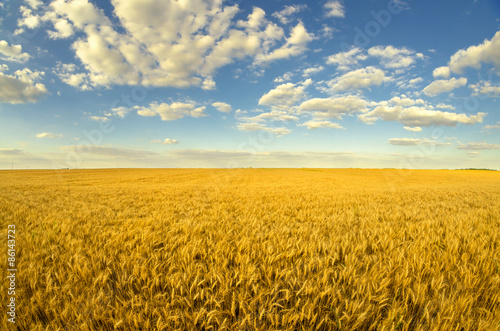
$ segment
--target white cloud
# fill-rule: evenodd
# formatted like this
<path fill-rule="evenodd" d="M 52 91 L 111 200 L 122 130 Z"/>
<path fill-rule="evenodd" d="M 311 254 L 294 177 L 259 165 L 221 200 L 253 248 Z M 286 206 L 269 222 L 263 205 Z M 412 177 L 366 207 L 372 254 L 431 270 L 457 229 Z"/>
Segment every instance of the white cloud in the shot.
<path fill-rule="evenodd" d="M 339 124 L 328 121 L 321 121 L 315 120 L 311 120 L 307 122 L 302 125 L 307 126 L 308 129 L 329 128 L 338 129 L 342 129 L 344 128 L 340 125 Z"/>
<path fill-rule="evenodd" d="M 111 108 L 111 112 L 106 114 L 106 116 L 117 116 L 121 118 L 123 118 L 133 109 L 125 107 L 121 106 L 122 107 L 116 107 L 112 109 Z"/>
<path fill-rule="evenodd" d="M 74 31 L 73 26 L 68 20 L 60 18 L 57 18 L 53 20 L 55 31 L 49 30 L 47 32 L 50 38 L 53 39 L 65 39 L 70 37 L 74 35 Z"/>
<path fill-rule="evenodd" d="M 30 55 L 22 52 L 22 46 L 20 45 L 13 45 L 9 46 L 8 42 L 4 40 L 0 40 L 0 59 L 6 61 L 18 62 L 22 63 L 27 61 L 30 57 Z"/>
<path fill-rule="evenodd" d="M 324 67 L 320 65 L 315 65 L 317 66 L 310 67 L 303 70 L 303 77 L 308 77 L 312 75 L 316 74 L 324 70 Z"/>
<path fill-rule="evenodd" d="M 369 87 L 373 85 L 380 86 L 384 80 L 385 75 L 383 70 L 370 66 L 365 68 L 352 71 L 332 80 L 327 83 L 332 91 L 335 92 L 360 89 Z"/>
<path fill-rule="evenodd" d="M 277 122 L 286 122 L 299 119 L 297 117 L 289 114 L 285 111 L 275 109 L 270 112 L 262 113 L 256 116 L 250 117 L 245 117 L 239 118 L 241 122 L 237 126 L 239 130 L 248 131 L 258 131 L 256 130 L 271 132 L 279 136 L 287 134 L 291 132 L 288 128 L 277 126 Z"/>
<path fill-rule="evenodd" d="M 138 115 L 148 117 L 156 116 L 160 116 L 163 121 L 170 121 L 180 119 L 186 116 L 197 117 L 201 117 L 205 116 L 205 106 L 200 107 L 196 107 L 194 103 L 189 103 L 175 102 L 171 104 L 154 102 L 145 107 L 136 106 L 137 111 Z"/>
<path fill-rule="evenodd" d="M 177 144 L 178 144 L 178 141 L 175 139 L 166 138 L 165 140 L 153 140 L 150 142 L 155 143 L 160 143 L 164 145 Z"/>
<path fill-rule="evenodd" d="M 368 56 L 364 54 L 360 48 L 354 47 L 348 51 L 341 52 L 328 56 L 326 60 L 326 64 L 337 65 L 337 69 L 344 71 L 350 70 L 351 67 L 359 65 L 359 61 L 367 60 Z"/>
<path fill-rule="evenodd" d="M 462 77 L 458 79 L 456 78 L 452 78 L 449 80 L 437 80 L 433 82 L 423 89 L 424 93 L 429 96 L 434 96 L 445 92 L 449 92 L 455 89 L 466 85 L 468 78 Z"/>
<path fill-rule="evenodd" d="M 500 95 L 500 86 L 496 85 L 494 85 L 489 81 L 481 81 L 476 84 L 472 84 L 468 86 L 473 90 L 473 94 L 475 95 L 479 95 L 479 94 L 496 96 Z"/>
<path fill-rule="evenodd" d="M 232 108 L 231 105 L 228 104 L 224 102 L 215 102 L 211 104 L 214 107 L 218 110 L 222 112 L 227 112 L 225 113 L 231 112 Z"/>
<path fill-rule="evenodd" d="M 436 78 L 443 78 L 448 79 L 450 75 L 450 71 L 449 67 L 445 66 L 442 66 L 435 69 L 434 69 L 433 73 L 433 77 Z"/>
<path fill-rule="evenodd" d="M 15 71 L 13 75 L 7 75 L 0 71 L 0 102 L 15 104 L 30 103 L 35 103 L 45 95 L 48 93 L 47 89 L 44 84 L 36 82 L 44 75 L 44 72 L 32 71 L 27 68 Z"/>
<path fill-rule="evenodd" d="M 416 85 L 424 81 L 424 79 L 422 77 L 419 77 L 409 80 L 409 85 L 415 86 Z"/>
<path fill-rule="evenodd" d="M 380 119 L 387 121 L 396 121 L 410 127 L 447 126 L 455 126 L 458 124 L 472 124 L 481 123 L 486 113 L 481 112 L 475 115 L 470 115 L 431 110 L 424 107 L 416 106 L 405 108 L 401 106 L 393 106 L 395 107 L 379 105 L 373 110 L 367 113 L 359 115 L 360 120 L 366 123 L 371 124 Z"/>
<path fill-rule="evenodd" d="M 289 72 L 288 72 L 284 74 L 283 75 L 278 77 L 274 79 L 274 82 L 279 83 L 283 83 L 287 81 L 291 80 L 291 79 L 294 75 L 293 73 Z"/>
<path fill-rule="evenodd" d="M 486 40 L 481 44 L 477 46 L 471 46 L 465 50 L 460 50 L 457 52 L 450 58 L 449 67 L 452 72 L 459 74 L 463 74 L 466 68 L 471 67 L 475 69 L 479 69 L 483 63 L 490 63 L 495 64 L 496 68 L 500 68 L 500 31 L 497 31 L 491 40 Z"/>
<path fill-rule="evenodd" d="M 287 39 L 283 28 L 266 19 L 266 12 L 255 6 L 252 13 L 242 20 L 236 20 L 236 16 L 240 10 L 238 5 L 226 5 L 221 1 L 208 1 L 194 0 L 188 4 L 183 1 L 168 1 L 112 0 L 116 17 L 112 23 L 100 8 L 88 0 L 54 0 L 45 6 L 41 6 L 36 12 L 28 8 L 25 18 L 17 22 L 20 27 L 38 26 L 43 21 L 51 24 L 54 30 L 47 30 L 50 38 L 66 38 L 79 34 L 84 35 L 71 44 L 76 56 L 82 62 L 84 71 L 64 72 L 59 73 L 62 80 L 71 85 L 84 89 L 100 86 L 123 85 L 166 86 L 182 88 L 196 86 L 209 90 L 215 89 L 216 84 L 213 78 L 218 69 L 235 61 L 250 58 L 257 65 L 302 54 L 313 35 L 308 33 L 302 22 L 291 28 Z M 38 23 L 28 23 L 28 16 L 33 20 Z"/>
<path fill-rule="evenodd" d="M 415 63 L 417 58 L 423 58 L 422 54 L 406 48 L 405 47 L 399 48 L 390 45 L 385 47 L 381 46 L 372 47 L 367 51 L 370 56 L 379 58 L 381 60 L 381 64 L 386 68 L 391 69 L 398 69 L 405 68 L 409 67 Z"/>
<path fill-rule="evenodd" d="M 299 107 L 300 110 L 305 111 L 312 111 L 316 117 L 331 118 L 340 119 L 344 115 L 354 113 L 360 113 L 367 111 L 368 102 L 356 96 L 344 96 L 346 97 L 330 98 L 316 98 L 310 99 L 302 103 Z"/>
<path fill-rule="evenodd" d="M 109 121 L 109 118 L 104 116 L 90 116 L 89 119 L 93 121 L 100 122 L 105 122 Z"/>
<path fill-rule="evenodd" d="M 74 64 L 65 64 L 58 62 L 53 72 L 65 83 L 69 85 L 77 88 L 81 90 L 91 90 L 91 84 L 89 76 L 87 73 L 77 72 L 77 66 Z"/>
<path fill-rule="evenodd" d="M 496 144 L 491 144 L 484 142 L 480 142 L 474 143 L 476 142 L 469 142 L 471 143 L 462 144 L 457 147 L 458 149 L 463 150 L 471 150 L 475 151 L 480 150 L 493 150 L 500 149 L 500 145 Z"/>
<path fill-rule="evenodd" d="M 409 131 L 416 132 L 421 132 L 423 129 L 420 127 L 411 127 L 405 126 L 404 129 Z"/>
<path fill-rule="evenodd" d="M 428 139 L 406 138 L 391 138 L 388 143 L 392 145 L 407 146 L 423 145 L 442 146 L 446 146 L 453 145 L 450 143 L 439 143 L 433 140 Z"/>
<path fill-rule="evenodd" d="M 56 134 L 48 132 L 46 132 L 37 134 L 36 135 L 37 138 L 41 138 L 56 139 L 64 137 L 60 134 Z"/>
<path fill-rule="evenodd" d="M 324 6 L 326 12 L 326 16 L 329 17 L 335 17 L 344 18 L 345 16 L 345 10 L 342 4 L 337 0 L 329 0 Z"/>
<path fill-rule="evenodd" d="M 265 124 L 266 123 L 252 122 L 243 122 L 238 124 L 238 126 L 237 126 L 239 130 L 248 131 L 264 131 L 273 133 L 278 136 L 286 135 L 287 134 L 292 133 L 290 132 L 292 131 L 287 128 L 283 127 L 271 127 Z"/>
<path fill-rule="evenodd" d="M 296 103 L 300 100 L 305 97 L 305 89 L 313 82 L 309 79 L 299 84 L 290 83 L 282 84 L 271 90 L 260 98 L 259 105 L 263 105 L 270 106 L 277 109 L 289 109 Z"/>
<path fill-rule="evenodd" d="M 284 9 L 278 12 L 273 13 L 272 16 L 278 18 L 281 22 L 283 24 L 287 24 L 291 21 L 290 17 L 299 12 L 303 11 L 308 8 L 306 4 L 303 4 L 299 5 L 286 5 Z"/>
<path fill-rule="evenodd" d="M 500 122 L 495 123 L 497 124 L 491 125 L 487 125 L 482 128 L 488 130 L 493 129 L 500 129 Z"/>
<path fill-rule="evenodd" d="M 306 46 L 308 42 L 312 40 L 315 35 L 308 33 L 302 22 L 299 22 L 292 30 L 290 37 L 286 39 L 286 43 L 281 47 L 270 52 L 263 53 L 256 56 L 256 63 L 259 64 L 270 62 L 281 59 L 287 59 L 293 56 L 299 55 L 303 53 L 307 50 Z"/>
<path fill-rule="evenodd" d="M 454 106 L 445 104 L 444 103 L 440 103 L 436 105 L 437 108 L 444 109 L 454 110 L 455 108 Z"/>

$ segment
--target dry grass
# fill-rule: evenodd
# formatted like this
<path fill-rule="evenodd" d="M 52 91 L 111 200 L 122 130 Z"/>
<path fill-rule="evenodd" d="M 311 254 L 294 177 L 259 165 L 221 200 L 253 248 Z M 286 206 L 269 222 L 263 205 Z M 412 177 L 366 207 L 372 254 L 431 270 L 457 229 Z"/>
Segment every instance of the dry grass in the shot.
<path fill-rule="evenodd" d="M 133 170 L 0 171 L 0 212 L 2 245 L 6 245 L 7 224 L 15 224 L 17 231 L 17 268 L 18 328 L 22 330 L 475 330 L 498 330 L 500 326 L 500 173 L 484 171 L 328 170 L 323 169 Z M 2 320 L 1 328 L 7 330 L 5 303 L 7 299 L 4 280 L 0 296 Z M 2 271 L 7 269 L 6 258 L 0 258 Z"/>

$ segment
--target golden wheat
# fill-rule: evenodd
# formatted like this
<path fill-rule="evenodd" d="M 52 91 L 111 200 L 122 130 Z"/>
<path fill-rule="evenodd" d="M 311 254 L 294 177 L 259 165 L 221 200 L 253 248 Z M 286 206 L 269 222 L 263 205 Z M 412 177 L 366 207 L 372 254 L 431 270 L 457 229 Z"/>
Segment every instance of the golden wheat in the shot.
<path fill-rule="evenodd" d="M 0 218 L 2 225 L 2 245 L 7 246 L 7 225 L 16 224 L 17 233 L 16 328 L 22 330 L 498 330 L 500 326 L 500 172 L 461 171 L 282 169 L 171 169 L 114 170 L 0 171 Z M 4 281 L 0 297 L 2 304 L 2 330 L 12 326 L 6 318 L 7 295 Z M 4 257 L 0 266 L 4 273 L 8 266 Z"/>

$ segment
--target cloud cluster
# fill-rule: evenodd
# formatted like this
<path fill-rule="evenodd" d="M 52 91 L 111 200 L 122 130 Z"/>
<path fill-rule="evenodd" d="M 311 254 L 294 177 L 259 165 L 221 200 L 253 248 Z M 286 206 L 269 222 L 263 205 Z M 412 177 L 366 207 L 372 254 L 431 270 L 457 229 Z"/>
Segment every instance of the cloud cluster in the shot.
<path fill-rule="evenodd" d="M 212 106 L 216 108 L 218 111 L 228 113 L 232 111 L 232 109 L 231 105 L 224 102 L 216 102 L 212 103 Z"/>
<path fill-rule="evenodd" d="M 475 46 L 471 46 L 464 50 L 460 50 L 451 56 L 449 64 L 448 64 L 450 71 L 459 74 L 463 74 L 466 68 L 471 67 L 475 69 L 479 69 L 483 63 L 492 63 L 496 68 L 500 68 L 500 31 L 497 31 L 491 40 L 485 40 L 482 44 Z"/>
<path fill-rule="evenodd" d="M 324 8 L 326 12 L 326 16 L 329 17 L 333 17 L 344 18 L 345 16 L 345 10 L 342 4 L 337 0 L 330 0 L 325 3 Z"/>
<path fill-rule="evenodd" d="M 38 82 L 44 74 L 44 72 L 38 71 L 32 71 L 26 67 L 25 69 L 16 71 L 11 75 L 5 74 L 0 69 L 0 102 L 15 104 L 30 103 L 36 102 L 49 92 L 48 91 L 44 84 Z"/>
<path fill-rule="evenodd" d="M 148 117 L 160 116 L 161 120 L 166 121 L 170 121 L 180 119 L 186 116 L 197 117 L 201 117 L 205 116 L 205 106 L 198 107 L 193 103 L 174 102 L 170 104 L 154 102 L 142 107 L 138 106 L 133 108 L 137 110 L 137 114 L 141 116 Z"/>
<path fill-rule="evenodd" d="M 165 145 L 178 144 L 179 142 L 175 139 L 166 138 L 166 139 L 162 140 L 158 140 L 158 139 L 150 141 L 153 143 L 159 143 Z"/>
<path fill-rule="evenodd" d="M 380 86 L 384 80 L 385 74 L 383 70 L 376 68 L 372 66 L 368 66 L 368 67 L 352 71 L 349 72 L 339 77 L 333 79 L 327 82 L 330 91 L 334 92 L 340 92 L 350 90 L 356 90 L 370 87 L 371 86 Z"/>
<path fill-rule="evenodd" d="M 442 93 L 451 91 L 455 89 L 466 85 L 468 79 L 462 77 L 458 79 L 456 78 L 452 78 L 448 80 L 436 80 L 431 83 L 423 89 L 424 94 L 431 96 L 435 96 Z"/>
<path fill-rule="evenodd" d="M 416 59 L 423 59 L 424 57 L 422 53 L 418 53 L 405 47 L 399 48 L 390 45 L 385 47 L 381 46 L 377 46 L 373 47 L 368 50 L 368 54 L 373 57 L 379 58 L 382 64 L 385 68 L 392 69 L 400 69 L 409 67 L 416 63 Z"/>
<path fill-rule="evenodd" d="M 339 119 L 345 115 L 355 113 L 362 113 L 367 111 L 368 102 L 357 96 L 348 95 L 346 96 L 334 98 L 335 97 L 325 98 L 313 98 L 303 102 L 299 107 L 300 110 L 307 112 L 312 112 L 316 118 L 330 118 Z"/>
<path fill-rule="evenodd" d="M 282 24 L 288 24 L 292 20 L 291 18 L 293 15 L 305 10 L 308 8 L 307 5 L 303 4 L 297 4 L 293 5 L 285 5 L 284 9 L 278 12 L 273 13 L 272 16 L 277 18 L 278 19 L 279 19 Z"/>
<path fill-rule="evenodd" d="M 480 142 L 474 143 L 476 142 L 469 142 L 471 143 L 462 144 L 457 147 L 458 149 L 463 150 L 470 150 L 474 151 L 483 150 L 493 150 L 500 149 L 500 145 L 496 144 L 492 144 L 484 142 Z"/>
<path fill-rule="evenodd" d="M 13 45 L 9 46 L 8 42 L 4 40 L 0 40 L 0 59 L 5 61 L 20 62 L 20 63 L 25 62 L 30 59 L 30 55 L 22 52 L 22 46 L 20 45 Z"/>
<path fill-rule="evenodd" d="M 71 44 L 76 56 L 82 62 L 84 70 L 60 66 L 62 70 L 56 71 L 64 82 L 85 89 L 97 86 L 130 85 L 186 87 L 197 86 L 210 90 L 215 88 L 213 77 L 218 69 L 237 60 L 252 59 L 257 65 L 302 54 L 307 50 L 307 43 L 314 38 L 301 22 L 292 27 L 287 38 L 285 29 L 266 19 L 266 14 L 261 8 L 255 7 L 245 20 L 235 20 L 239 10 L 238 5 L 225 5 L 219 0 L 194 0 L 189 3 L 171 0 L 167 1 L 113 0 L 114 12 L 119 23 L 114 23 L 93 3 L 87 0 L 54 0 L 44 7 L 32 2 L 18 22 L 19 28 L 36 28 L 46 21 L 54 29 L 47 32 L 50 38 L 78 38 Z M 302 8 L 291 6 L 276 17 L 282 20 Z"/>
<path fill-rule="evenodd" d="M 64 136 L 60 134 L 56 134 L 49 132 L 44 132 L 42 133 L 36 134 L 36 137 L 39 138 L 56 139 L 61 138 Z"/>
<path fill-rule="evenodd" d="M 492 82 L 490 81 L 481 81 L 476 84 L 470 84 L 469 87 L 473 90 L 473 94 L 476 95 L 482 94 L 485 95 L 497 96 L 500 95 L 500 86 L 492 84 Z"/>
<path fill-rule="evenodd" d="M 303 82 L 295 84 L 293 83 L 288 83 L 282 84 L 271 90 L 267 93 L 262 96 L 259 100 L 259 105 L 269 106 L 274 109 L 289 110 L 299 101 L 304 98 L 306 94 L 305 90 L 308 86 L 312 84 L 312 79 L 308 79 Z"/>
<path fill-rule="evenodd" d="M 459 124 L 472 124 L 481 123 L 486 113 L 481 112 L 474 115 L 458 114 L 458 113 L 438 111 L 429 109 L 423 106 L 413 106 L 409 107 L 385 105 L 380 105 L 371 111 L 361 115 L 359 115 L 360 120 L 369 124 L 373 124 L 376 120 L 381 119 L 385 121 L 397 121 L 408 127 L 450 126 L 455 126 Z"/>
<path fill-rule="evenodd" d="M 336 65 L 338 70 L 347 71 L 358 65 L 360 61 L 364 61 L 370 59 L 376 59 L 385 69 L 396 70 L 401 70 L 406 69 L 414 65 L 418 59 L 424 59 L 424 55 L 422 53 L 418 53 L 405 47 L 398 48 L 391 45 L 385 46 L 375 46 L 370 48 L 366 51 L 357 47 L 352 47 L 351 49 L 328 56 L 325 63 L 332 65 Z"/>

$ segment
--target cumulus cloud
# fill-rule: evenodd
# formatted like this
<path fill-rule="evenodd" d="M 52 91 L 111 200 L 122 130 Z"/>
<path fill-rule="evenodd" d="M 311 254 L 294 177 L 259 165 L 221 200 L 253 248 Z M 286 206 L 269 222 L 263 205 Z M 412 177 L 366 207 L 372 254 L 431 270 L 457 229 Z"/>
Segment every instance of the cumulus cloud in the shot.
<path fill-rule="evenodd" d="M 475 95 L 479 95 L 479 94 L 496 96 L 500 95 L 500 86 L 492 84 L 491 81 L 481 81 L 476 84 L 472 84 L 468 86 L 473 90 L 473 94 Z"/>
<path fill-rule="evenodd" d="M 343 127 L 337 123 L 335 123 L 328 121 L 311 120 L 303 124 L 305 126 L 309 129 L 327 128 L 339 129 L 343 129 Z"/>
<path fill-rule="evenodd" d="M 243 117 L 239 118 L 240 122 L 237 126 L 239 130 L 248 131 L 264 131 L 271 132 L 279 136 L 288 134 L 292 131 L 287 128 L 277 125 L 277 122 L 286 122 L 296 120 L 299 118 L 288 113 L 289 112 L 274 109 L 270 112 L 262 113 L 256 116 L 250 117 Z"/>
<path fill-rule="evenodd" d="M 337 0 L 331 0 L 326 3 L 325 3 L 324 7 L 326 14 L 327 17 L 335 17 L 344 18 L 345 16 L 345 10 L 342 4 Z"/>
<path fill-rule="evenodd" d="M 292 30 L 290 37 L 286 39 L 286 43 L 282 47 L 275 49 L 270 52 L 263 53 L 256 56 L 256 63 L 260 64 L 282 59 L 287 59 L 293 56 L 300 55 L 306 51 L 306 46 L 309 41 L 313 40 L 314 36 L 313 34 L 308 33 L 302 22 L 299 22 Z"/>
<path fill-rule="evenodd" d="M 286 73 L 280 76 L 276 77 L 273 81 L 277 83 L 283 83 L 291 80 L 291 79 L 294 75 L 294 74 L 290 72 L 286 72 Z"/>
<path fill-rule="evenodd" d="M 34 103 L 40 100 L 45 95 L 48 93 L 47 89 L 44 84 L 38 82 L 44 74 L 44 72 L 34 71 L 26 68 L 24 69 L 15 71 L 13 75 L 7 75 L 0 71 L 0 102 L 15 104 L 30 103 Z"/>
<path fill-rule="evenodd" d="M 491 125 L 487 125 L 482 128 L 488 130 L 495 129 L 500 129 L 500 122 L 495 123 L 497 124 Z"/>
<path fill-rule="evenodd" d="M 449 67 L 445 66 L 444 66 L 434 69 L 433 73 L 433 77 L 436 78 L 443 78 L 448 79 L 451 73 Z"/>
<path fill-rule="evenodd" d="M 216 84 L 213 78 L 218 69 L 235 61 L 250 58 L 257 65 L 302 54 L 307 50 L 307 43 L 314 38 L 300 22 L 288 31 L 266 19 L 266 13 L 256 6 L 246 19 L 236 20 L 236 16 L 240 11 L 238 5 L 226 5 L 221 1 L 196 1 L 188 5 L 181 1 L 146 2 L 138 0 L 112 0 L 116 22 L 112 23 L 102 10 L 88 0 L 53 0 L 45 6 L 34 6 L 26 9 L 25 17 L 17 22 L 20 27 L 33 28 L 46 21 L 53 29 L 48 31 L 49 37 L 56 39 L 83 35 L 71 44 L 75 54 L 83 65 L 81 70 L 62 70 L 59 74 L 64 82 L 83 89 L 100 86 L 123 85 L 166 86 L 182 88 L 196 85 L 207 90 L 215 89 Z M 283 18 L 303 7 L 292 6 L 281 13 Z"/>
<path fill-rule="evenodd" d="M 338 70 L 345 71 L 350 70 L 351 67 L 359 65 L 359 61 L 367 60 L 368 56 L 363 53 L 362 49 L 354 47 L 349 50 L 344 52 L 341 52 L 328 56 L 325 63 L 332 65 L 336 65 Z"/>
<path fill-rule="evenodd" d="M 49 132 L 44 132 L 42 133 L 36 134 L 36 137 L 39 138 L 56 139 L 61 138 L 64 136 L 60 134 L 56 134 Z"/>
<path fill-rule="evenodd" d="M 324 67 L 320 65 L 315 65 L 317 66 L 310 67 L 303 70 L 303 72 L 302 76 L 304 77 L 308 77 L 312 75 L 316 74 L 324 70 Z"/>
<path fill-rule="evenodd" d="M 500 149 L 500 145 L 496 144 L 492 144 L 484 142 L 469 142 L 471 143 L 462 144 L 456 147 L 461 150 L 471 150 L 475 151 L 480 150 L 493 150 Z"/>
<path fill-rule="evenodd" d="M 74 64 L 64 64 L 59 61 L 53 71 L 63 82 L 78 89 L 83 90 L 89 90 L 92 88 L 89 76 L 87 73 L 79 72 L 77 66 Z"/>
<path fill-rule="evenodd" d="M 121 118 L 123 118 L 133 109 L 125 107 L 121 106 L 122 107 L 118 107 L 112 108 L 110 112 L 105 114 L 107 115 L 105 116 L 117 116 Z"/>
<path fill-rule="evenodd" d="M 292 131 L 287 128 L 283 127 L 272 127 L 264 123 L 254 122 L 242 122 L 237 125 L 238 129 L 244 131 L 264 131 L 273 133 L 278 136 L 286 135 L 287 134 L 292 133 L 290 132 Z"/>
<path fill-rule="evenodd" d="M 30 55 L 22 52 L 22 46 L 20 45 L 13 45 L 9 46 L 8 42 L 4 40 L 0 40 L 0 59 L 5 61 L 20 62 L 25 62 L 30 59 Z"/>
<path fill-rule="evenodd" d="M 303 111 L 313 112 L 316 117 L 331 118 L 340 119 L 342 116 L 353 113 L 361 113 L 367 111 L 368 102 L 356 96 L 343 96 L 345 97 L 329 98 L 313 98 L 303 102 L 298 108 Z"/>
<path fill-rule="evenodd" d="M 284 9 L 278 12 L 273 13 L 272 16 L 278 18 L 281 22 L 283 24 L 288 24 L 291 20 L 291 16 L 302 11 L 303 11 L 308 8 L 306 4 L 302 4 L 298 5 L 286 5 Z"/>
<path fill-rule="evenodd" d="M 170 104 L 164 103 L 153 102 L 146 107 L 140 107 L 138 106 L 134 107 L 137 111 L 138 115 L 147 117 L 160 116 L 163 121 L 170 121 L 180 119 L 186 116 L 197 117 L 201 117 L 206 116 L 204 112 L 206 108 L 205 106 L 200 107 L 196 107 L 195 103 L 189 103 L 175 102 Z"/>
<path fill-rule="evenodd" d="M 416 51 L 405 48 L 406 47 L 398 48 L 390 45 L 388 46 L 378 46 L 372 47 L 368 50 L 368 54 L 373 57 L 377 57 L 381 60 L 381 64 L 386 68 L 391 69 L 400 69 L 409 67 L 413 65 L 416 61 L 416 59 L 423 59 L 423 54 L 414 52 Z"/>
<path fill-rule="evenodd" d="M 468 78 L 462 77 L 458 79 L 456 78 L 452 78 L 448 80 L 437 80 L 433 82 L 427 86 L 423 89 L 424 94 L 430 96 L 434 96 L 445 92 L 449 92 L 455 89 L 466 85 Z"/>
<path fill-rule="evenodd" d="M 356 90 L 373 86 L 380 86 L 384 80 L 385 76 L 384 71 L 371 66 L 353 71 L 347 73 L 326 83 L 329 85 L 331 91 L 336 92 L 346 91 L 351 90 Z"/>
<path fill-rule="evenodd" d="M 420 127 L 411 127 L 405 126 L 404 129 L 408 131 L 417 132 L 421 132 L 423 129 Z"/>
<path fill-rule="evenodd" d="M 438 108 L 443 109 L 447 109 L 454 110 L 455 108 L 454 106 L 442 103 L 440 103 L 435 106 Z"/>
<path fill-rule="evenodd" d="M 214 107 L 218 110 L 222 112 L 226 112 L 227 113 L 231 112 L 232 108 L 231 105 L 224 102 L 216 102 L 212 103 L 213 108 Z"/>
<path fill-rule="evenodd" d="M 475 69 L 481 68 L 482 63 L 490 63 L 496 66 L 496 68 L 500 68 L 500 31 L 497 31 L 491 40 L 485 40 L 482 44 L 475 46 L 471 46 L 465 50 L 463 48 L 450 57 L 449 68 L 452 72 L 459 74 L 463 74 L 466 68 L 471 67 Z"/>
<path fill-rule="evenodd" d="M 481 123 L 486 113 L 481 112 L 475 115 L 470 115 L 431 110 L 421 106 L 412 106 L 407 108 L 400 106 L 396 106 L 380 105 L 371 111 L 364 114 L 359 115 L 359 119 L 366 123 L 371 124 L 380 119 L 387 121 L 397 121 L 409 127 L 450 126 L 455 126 L 458 124 L 472 124 Z"/>
<path fill-rule="evenodd" d="M 438 143 L 437 141 L 428 139 L 406 138 L 391 138 L 388 143 L 392 145 L 405 146 L 425 145 L 440 146 L 446 146 L 453 145 L 450 143 Z"/>
<path fill-rule="evenodd" d="M 166 138 L 165 140 L 153 140 L 150 142 L 155 143 L 160 143 L 164 145 L 177 144 L 178 144 L 178 141 L 175 139 Z"/>
<path fill-rule="evenodd" d="M 109 121 L 109 118 L 104 116 L 90 116 L 89 119 L 96 122 L 105 122 Z"/>
<path fill-rule="evenodd" d="M 277 109 L 284 109 L 289 110 L 297 102 L 305 97 L 305 90 L 308 86 L 312 84 L 312 79 L 308 79 L 300 84 L 288 83 L 282 84 L 271 90 L 260 98 L 259 105 L 263 105 L 270 106 Z"/>

